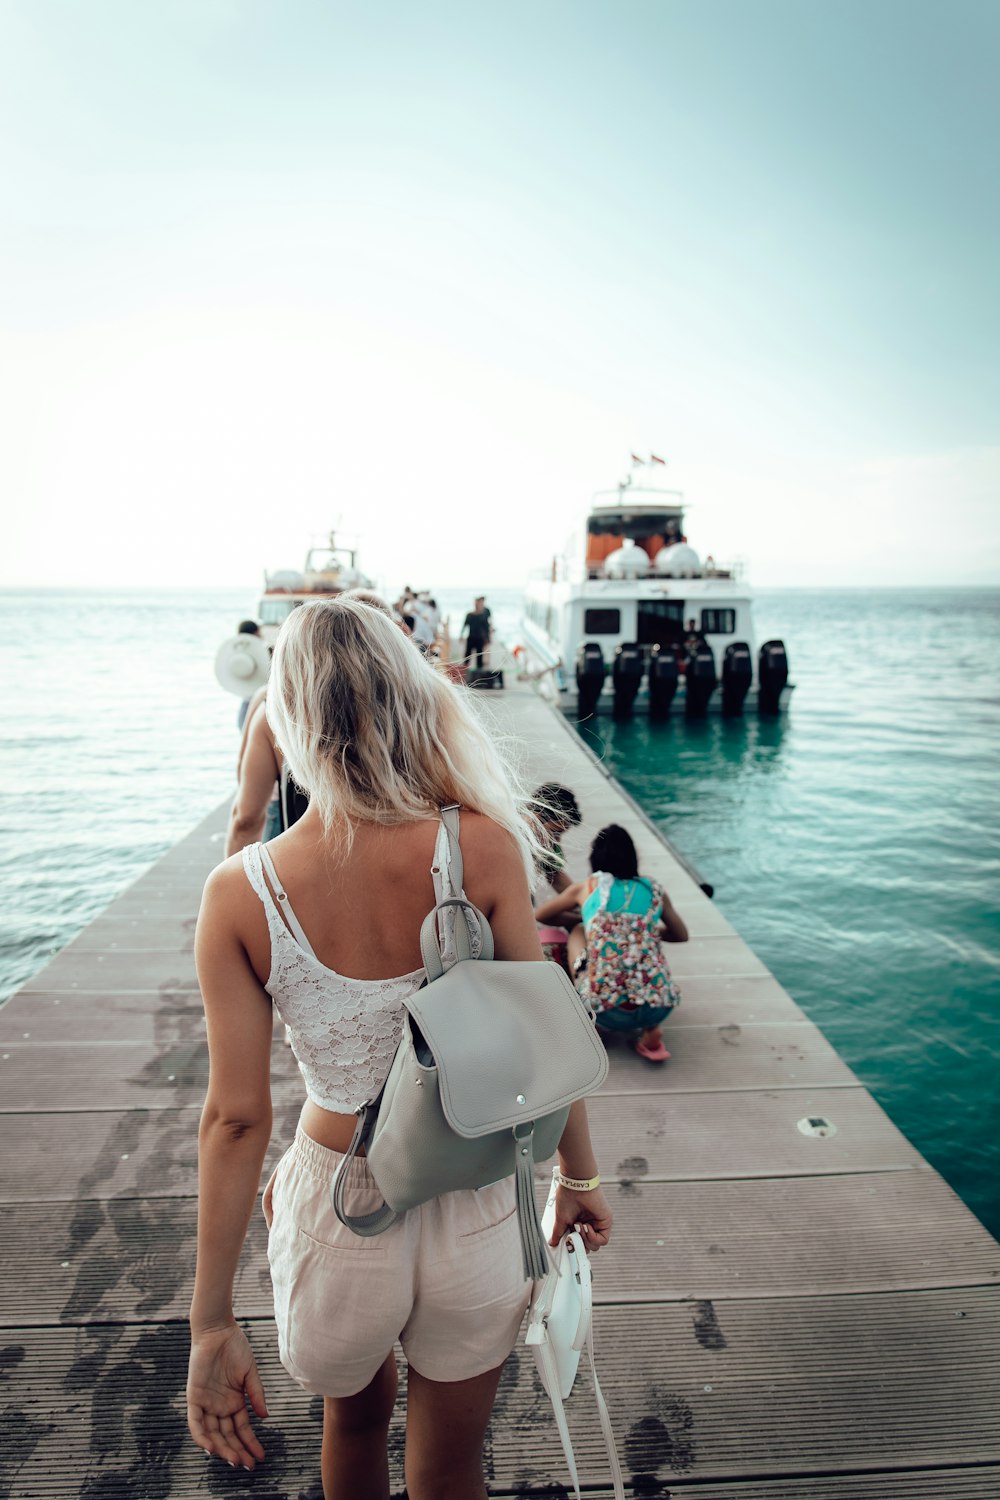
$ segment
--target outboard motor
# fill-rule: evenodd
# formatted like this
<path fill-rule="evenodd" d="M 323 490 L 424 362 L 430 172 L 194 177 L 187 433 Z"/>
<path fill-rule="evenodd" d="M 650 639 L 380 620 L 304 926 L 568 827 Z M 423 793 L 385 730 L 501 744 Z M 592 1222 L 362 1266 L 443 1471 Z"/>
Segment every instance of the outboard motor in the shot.
<path fill-rule="evenodd" d="M 672 648 L 655 645 L 652 649 L 649 664 L 649 708 L 651 718 L 663 719 L 667 717 L 678 687 L 679 671 L 677 658 Z"/>
<path fill-rule="evenodd" d="M 722 670 L 722 713 L 727 716 L 742 716 L 744 701 L 752 681 L 752 661 L 748 645 L 744 642 L 736 642 L 727 646 L 724 652 Z"/>
<path fill-rule="evenodd" d="M 614 715 L 616 719 L 623 719 L 631 716 L 636 695 L 640 686 L 644 668 L 642 652 L 638 643 L 623 643 L 617 647 L 612 667 L 612 674 L 614 697 Z"/>
<path fill-rule="evenodd" d="M 763 644 L 759 652 L 758 675 L 759 689 L 758 706 L 760 714 L 777 715 L 780 711 L 780 696 L 788 680 L 788 663 L 784 643 L 780 640 L 771 640 Z"/>
<path fill-rule="evenodd" d="M 581 645 L 577 650 L 575 673 L 578 692 L 578 716 L 585 719 L 593 714 L 603 687 L 606 669 L 602 649 L 597 642 L 588 642 Z"/>
<path fill-rule="evenodd" d="M 685 707 L 686 717 L 701 718 L 706 716 L 708 702 L 717 684 L 717 675 L 714 657 L 710 647 L 702 641 L 689 656 L 686 669 L 686 688 Z"/>

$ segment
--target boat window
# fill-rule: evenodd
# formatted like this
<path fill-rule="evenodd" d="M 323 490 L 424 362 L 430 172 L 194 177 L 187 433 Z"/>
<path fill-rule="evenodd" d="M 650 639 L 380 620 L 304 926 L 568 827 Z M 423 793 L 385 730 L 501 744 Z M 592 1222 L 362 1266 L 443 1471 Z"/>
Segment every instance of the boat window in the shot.
<path fill-rule="evenodd" d="M 701 611 L 701 629 L 703 634 L 735 634 L 735 610 L 730 608 L 706 608 Z"/>
<path fill-rule="evenodd" d="M 637 608 L 637 640 L 640 645 L 658 645 L 662 647 L 671 647 L 683 643 L 685 621 L 684 612 L 685 606 L 683 601 L 661 601 L 641 600 Z"/>
<path fill-rule="evenodd" d="M 260 607 L 260 624 L 279 625 L 292 613 L 296 601 L 288 600 L 262 600 Z"/>
<path fill-rule="evenodd" d="M 591 608 L 584 611 L 584 632 L 588 635 L 612 635 L 620 633 L 620 610 L 616 608 Z"/>

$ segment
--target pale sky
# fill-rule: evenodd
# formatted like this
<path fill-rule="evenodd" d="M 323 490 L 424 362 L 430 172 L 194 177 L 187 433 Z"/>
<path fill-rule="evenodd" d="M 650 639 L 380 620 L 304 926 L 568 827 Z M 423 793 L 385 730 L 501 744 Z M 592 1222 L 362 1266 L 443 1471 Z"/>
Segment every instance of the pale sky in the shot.
<path fill-rule="evenodd" d="M 633 450 L 667 457 L 666 482 L 687 492 L 691 543 L 720 559 L 744 555 L 758 584 L 1000 583 L 1000 221 L 995 154 L 1000 133 L 1000 5 L 991 0 L 559 0 L 345 4 L 327 0 L 0 0 L 0 489 L 4 513 L 0 584 L 257 585 L 262 567 L 298 567 L 311 536 L 335 524 L 359 537 L 367 570 L 388 581 L 515 586 L 579 527 L 592 491 L 615 484 Z"/>

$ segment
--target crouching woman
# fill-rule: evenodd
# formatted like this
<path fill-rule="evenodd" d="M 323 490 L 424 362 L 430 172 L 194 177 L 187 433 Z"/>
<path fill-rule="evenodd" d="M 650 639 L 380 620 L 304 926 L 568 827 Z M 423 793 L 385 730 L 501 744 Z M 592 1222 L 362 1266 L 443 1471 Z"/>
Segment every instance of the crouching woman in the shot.
<path fill-rule="evenodd" d="M 572 885 L 534 912 L 538 923 L 557 923 L 561 914 L 579 905 L 583 920 L 569 933 L 569 966 L 578 990 L 593 1011 L 598 1029 L 609 1035 L 625 1035 L 639 1056 L 656 1064 L 669 1059 L 659 1027 L 680 1001 L 680 993 L 673 981 L 660 943 L 687 941 L 688 931 L 661 884 L 639 874 L 636 848 L 626 829 L 610 824 L 596 835 L 590 850 L 591 877 Z"/>

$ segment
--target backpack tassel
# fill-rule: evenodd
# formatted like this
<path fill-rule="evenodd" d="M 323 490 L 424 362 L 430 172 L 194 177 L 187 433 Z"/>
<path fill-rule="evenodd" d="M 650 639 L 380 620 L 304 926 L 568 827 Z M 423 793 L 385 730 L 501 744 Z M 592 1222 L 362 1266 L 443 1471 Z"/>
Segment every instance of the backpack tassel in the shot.
<path fill-rule="evenodd" d="M 533 1167 L 533 1124 L 514 1126 L 515 1150 L 515 1180 L 516 1202 L 521 1238 L 523 1268 L 525 1279 L 539 1280 L 547 1274 L 550 1268 L 546 1241 L 541 1226 L 534 1194 Z M 525 1134 L 518 1133 L 527 1129 Z"/>

